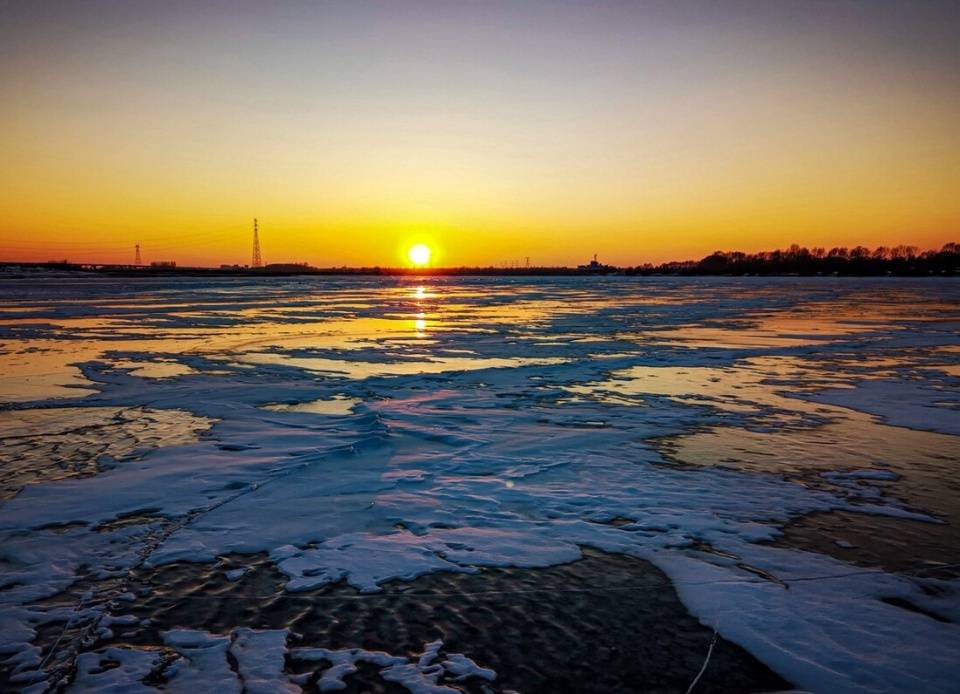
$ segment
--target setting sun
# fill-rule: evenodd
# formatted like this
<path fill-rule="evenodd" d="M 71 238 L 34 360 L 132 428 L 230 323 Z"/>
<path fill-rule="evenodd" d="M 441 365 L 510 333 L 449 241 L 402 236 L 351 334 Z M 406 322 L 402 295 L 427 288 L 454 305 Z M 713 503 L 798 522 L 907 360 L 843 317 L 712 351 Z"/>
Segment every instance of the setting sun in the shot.
<path fill-rule="evenodd" d="M 429 247 L 423 244 L 416 244 L 409 249 L 408 256 L 412 263 L 417 266 L 424 266 L 430 261 L 431 251 Z"/>

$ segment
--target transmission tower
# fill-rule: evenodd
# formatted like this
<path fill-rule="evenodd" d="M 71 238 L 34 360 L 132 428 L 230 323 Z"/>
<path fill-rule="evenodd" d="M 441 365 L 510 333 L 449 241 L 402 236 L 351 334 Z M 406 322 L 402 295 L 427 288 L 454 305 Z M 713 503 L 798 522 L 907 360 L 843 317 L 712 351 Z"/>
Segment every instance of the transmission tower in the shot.
<path fill-rule="evenodd" d="M 135 246 L 135 257 L 134 266 L 141 266 L 142 264 L 140 246 L 139 242 Z"/>
<path fill-rule="evenodd" d="M 252 267 L 257 268 L 262 267 L 262 259 L 259 240 L 257 218 L 254 219 L 253 244 L 252 263 Z"/>

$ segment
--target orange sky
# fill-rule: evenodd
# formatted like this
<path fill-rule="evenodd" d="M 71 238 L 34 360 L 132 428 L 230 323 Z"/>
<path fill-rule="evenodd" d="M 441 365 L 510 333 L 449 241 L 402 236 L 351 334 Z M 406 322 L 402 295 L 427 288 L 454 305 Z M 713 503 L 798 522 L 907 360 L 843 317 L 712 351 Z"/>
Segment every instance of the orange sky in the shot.
<path fill-rule="evenodd" d="M 265 262 L 305 261 L 318 265 L 403 265 L 412 242 L 429 244 L 437 265 L 538 264 L 578 264 L 598 252 L 601 260 L 619 265 L 698 257 L 717 249 L 757 250 L 790 245 L 941 245 L 960 236 L 960 90 L 956 3 L 922 2 L 902 10 L 894 3 L 673 3 L 425 3 L 264 4 L 9 3 L 0 22 L 0 149 L 0 260 L 131 261 L 138 241 L 145 261 L 173 259 L 182 264 L 249 263 L 252 217 L 259 217 Z"/>

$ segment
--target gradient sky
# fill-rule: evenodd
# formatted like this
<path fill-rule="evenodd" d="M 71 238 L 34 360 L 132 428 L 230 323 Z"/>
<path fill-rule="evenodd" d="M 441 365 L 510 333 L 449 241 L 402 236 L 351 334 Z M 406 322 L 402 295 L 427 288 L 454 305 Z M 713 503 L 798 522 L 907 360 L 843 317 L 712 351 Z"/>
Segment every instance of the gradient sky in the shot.
<path fill-rule="evenodd" d="M 144 259 L 210 264 L 250 262 L 251 219 L 259 216 L 266 262 L 306 261 L 318 265 L 398 265 L 412 242 L 432 245 L 439 265 L 505 264 L 529 256 L 533 264 L 576 264 L 596 252 L 604 262 L 627 264 L 702 256 L 716 249 L 756 250 L 789 245 L 913 244 L 928 248 L 960 238 L 960 2 L 837 1 L 485 2 L 390 0 L 382 2 L 49 2 L 0 0 L 0 259 L 133 261 L 133 244 L 142 243 Z"/>

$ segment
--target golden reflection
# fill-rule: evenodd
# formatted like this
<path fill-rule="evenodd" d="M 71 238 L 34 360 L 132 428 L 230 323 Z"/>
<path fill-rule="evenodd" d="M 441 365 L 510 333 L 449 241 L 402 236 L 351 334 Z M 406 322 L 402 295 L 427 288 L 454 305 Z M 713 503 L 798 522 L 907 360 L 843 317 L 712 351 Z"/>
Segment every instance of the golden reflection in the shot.
<path fill-rule="evenodd" d="M 426 314 L 423 309 L 422 301 L 430 297 L 434 296 L 425 285 L 419 285 L 413 289 L 412 297 L 416 302 L 416 314 L 413 322 L 416 335 L 417 338 L 425 337 L 427 327 Z"/>
<path fill-rule="evenodd" d="M 561 387 L 570 392 L 614 404 L 631 404 L 630 396 L 659 395 L 684 403 L 708 406 L 731 412 L 757 412 L 763 407 L 775 408 L 791 413 L 824 414 L 832 409 L 828 406 L 781 395 L 783 382 L 793 382 L 792 389 L 796 391 L 851 387 L 848 379 L 823 368 L 822 362 L 787 356 L 749 358 L 725 368 L 698 366 L 683 367 L 635 366 L 611 372 L 609 380 Z M 635 399 L 632 404 L 642 404 Z"/>

